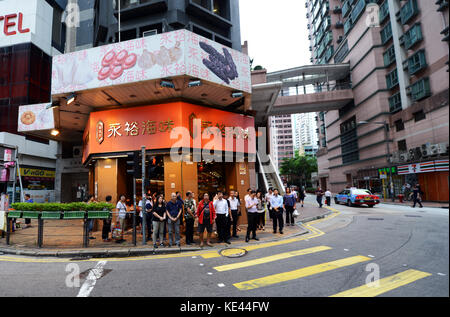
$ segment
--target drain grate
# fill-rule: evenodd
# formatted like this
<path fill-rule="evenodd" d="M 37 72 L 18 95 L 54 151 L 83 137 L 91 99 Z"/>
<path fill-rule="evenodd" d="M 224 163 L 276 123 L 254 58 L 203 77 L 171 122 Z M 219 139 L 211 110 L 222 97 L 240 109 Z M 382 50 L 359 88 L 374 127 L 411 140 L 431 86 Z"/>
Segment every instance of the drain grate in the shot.
<path fill-rule="evenodd" d="M 219 254 L 224 257 L 231 258 L 239 258 L 245 256 L 248 252 L 247 250 L 239 248 L 228 248 L 220 251 Z"/>
<path fill-rule="evenodd" d="M 375 221 L 382 221 L 385 219 L 383 218 L 368 218 L 368 220 Z"/>

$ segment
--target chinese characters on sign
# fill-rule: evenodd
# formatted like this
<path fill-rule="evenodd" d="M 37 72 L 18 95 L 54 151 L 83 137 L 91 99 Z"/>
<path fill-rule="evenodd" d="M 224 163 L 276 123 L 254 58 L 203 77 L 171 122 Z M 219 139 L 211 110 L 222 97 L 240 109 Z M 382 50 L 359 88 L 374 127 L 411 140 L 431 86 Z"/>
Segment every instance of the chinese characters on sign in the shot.
<path fill-rule="evenodd" d="M 159 131 L 160 133 L 171 132 L 173 129 L 175 124 L 173 120 L 168 119 L 160 122 L 148 120 L 147 121 L 143 121 L 141 127 L 139 125 L 137 121 L 131 122 L 127 122 L 123 125 L 120 123 L 110 123 L 107 137 L 110 138 L 122 137 L 123 135 L 128 136 L 151 135 L 157 134 Z"/>

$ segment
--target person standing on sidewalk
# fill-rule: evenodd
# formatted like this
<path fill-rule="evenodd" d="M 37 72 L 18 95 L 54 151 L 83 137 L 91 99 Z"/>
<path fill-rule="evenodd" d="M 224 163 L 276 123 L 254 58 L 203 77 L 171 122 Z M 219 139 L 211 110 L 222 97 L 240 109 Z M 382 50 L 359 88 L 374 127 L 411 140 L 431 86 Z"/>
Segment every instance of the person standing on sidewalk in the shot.
<path fill-rule="evenodd" d="M 229 240 L 229 233 L 227 233 L 227 228 L 229 212 L 228 203 L 223 197 L 223 194 L 220 190 L 217 194 L 217 200 L 214 201 L 214 207 L 217 216 L 216 221 L 218 236 L 218 243 L 224 242 L 227 244 L 231 244 Z"/>
<path fill-rule="evenodd" d="M 323 204 L 322 202 L 324 194 L 323 190 L 319 187 L 318 187 L 316 191 L 316 199 L 318 203 L 320 208 L 322 208 Z"/>
<path fill-rule="evenodd" d="M 265 194 L 265 199 L 267 206 L 268 212 L 269 210 L 269 216 L 271 220 L 272 218 L 272 210 L 270 202 L 272 197 L 273 197 L 273 189 L 271 186 L 268 190 L 268 193 Z"/>
<path fill-rule="evenodd" d="M 294 222 L 295 224 L 293 213 L 296 207 L 296 201 L 295 197 L 292 193 L 290 187 L 286 188 L 286 193 L 283 198 L 283 202 L 286 212 L 286 226 L 294 226 Z"/>
<path fill-rule="evenodd" d="M 256 195 L 256 197 L 258 200 L 257 210 L 258 214 L 258 219 L 257 224 L 258 230 L 266 231 L 265 230 L 265 217 L 266 215 L 265 210 L 266 204 L 265 199 L 261 191 L 258 191 Z"/>
<path fill-rule="evenodd" d="M 102 236 L 103 242 L 108 242 L 112 241 L 109 239 L 109 233 L 111 230 L 111 219 L 113 218 L 109 218 L 107 219 L 103 219 Z M 106 203 L 110 204 L 112 200 L 112 196 L 108 195 L 105 200 L 106 200 Z M 104 211 L 108 211 L 106 208 Z"/>
<path fill-rule="evenodd" d="M 25 203 L 34 203 L 33 198 L 32 200 L 30 194 L 25 194 Z M 26 227 L 24 228 L 30 228 L 31 226 L 31 219 L 28 218 L 26 219 L 25 220 Z"/>
<path fill-rule="evenodd" d="M 215 220 L 216 215 L 213 202 L 210 201 L 208 192 L 203 195 L 203 200 L 199 204 L 197 209 L 196 216 L 198 219 L 198 230 L 200 238 L 200 247 L 204 247 L 204 234 L 205 228 L 207 231 L 207 241 L 206 245 L 210 247 L 214 246 L 210 242 L 211 237 L 213 224 Z"/>
<path fill-rule="evenodd" d="M 117 220 L 118 223 L 119 221 L 121 232 L 121 239 L 116 242 L 122 242 L 124 241 L 123 236 L 124 238 L 125 227 L 125 223 L 127 212 L 126 201 L 126 197 L 125 195 L 121 195 L 119 201 L 116 206 L 116 209 L 118 213 Z"/>
<path fill-rule="evenodd" d="M 174 243 L 180 248 L 180 217 L 182 216 L 182 212 L 183 208 L 182 203 L 178 199 L 176 193 L 172 193 L 171 200 L 167 203 L 166 207 L 168 220 L 167 222 L 169 235 L 169 247 L 172 247 Z M 175 242 L 174 239 L 174 233 L 175 235 Z"/>
<path fill-rule="evenodd" d="M 270 203 L 271 203 L 273 218 L 273 233 L 275 234 L 277 231 L 277 223 L 279 227 L 280 234 L 283 234 L 283 199 L 284 198 L 279 195 L 278 189 L 274 189 L 274 194 L 271 199 Z"/>
<path fill-rule="evenodd" d="M 140 213 L 139 215 L 141 220 L 141 224 L 143 224 L 143 217 L 146 217 L 146 219 L 147 240 L 150 240 L 152 237 L 152 213 L 153 203 L 150 192 L 149 194 L 148 192 L 144 197 L 145 198 L 141 200 L 138 205 Z M 145 209 L 144 206 L 144 200 L 145 202 Z M 143 231 L 142 229 L 142 233 L 143 235 Z"/>
<path fill-rule="evenodd" d="M 330 192 L 327 188 L 327 191 L 325 193 L 325 197 L 327 206 L 331 206 L 332 195 L 331 190 Z"/>
<path fill-rule="evenodd" d="M 232 219 L 232 237 L 235 238 L 239 238 L 237 234 L 237 226 L 239 218 L 240 209 L 241 207 L 239 199 L 236 196 L 236 192 L 231 190 L 230 194 L 230 198 L 228 199 L 230 207 Z"/>
<path fill-rule="evenodd" d="M 186 227 L 186 245 L 190 245 L 195 242 L 194 241 L 193 239 L 194 235 L 194 228 L 195 216 L 196 206 L 194 198 L 193 200 L 193 195 L 191 192 L 187 192 L 186 197 L 187 195 L 187 198 L 184 202 L 184 207 Z"/>
<path fill-rule="evenodd" d="M 258 210 L 258 205 L 259 201 L 256 197 L 256 191 L 252 190 L 249 197 L 246 202 L 247 214 L 248 220 L 248 224 L 246 236 L 246 240 L 247 244 L 250 240 L 250 235 L 252 232 L 252 239 L 259 241 L 259 238 L 257 238 L 256 233 L 257 225 L 259 217 Z"/>
<path fill-rule="evenodd" d="M 420 208 L 423 208 L 422 201 L 422 193 L 419 186 L 417 185 L 415 185 L 413 189 L 412 195 L 413 197 L 414 205 L 411 207 L 415 208 L 417 203 L 419 204 Z"/>
<path fill-rule="evenodd" d="M 301 187 L 299 191 L 298 198 L 299 196 L 299 203 L 301 203 L 301 206 L 303 209 L 304 205 L 304 201 L 306 197 L 306 192 L 304 188 L 305 187 Z"/>
<path fill-rule="evenodd" d="M 164 247 L 164 236 L 163 238 L 165 224 L 166 220 L 166 205 L 164 201 L 164 197 L 161 195 L 157 197 L 157 200 L 152 211 L 153 235 L 153 242 L 154 248 L 158 248 L 157 240 L 159 236 L 159 242 L 161 247 Z"/>

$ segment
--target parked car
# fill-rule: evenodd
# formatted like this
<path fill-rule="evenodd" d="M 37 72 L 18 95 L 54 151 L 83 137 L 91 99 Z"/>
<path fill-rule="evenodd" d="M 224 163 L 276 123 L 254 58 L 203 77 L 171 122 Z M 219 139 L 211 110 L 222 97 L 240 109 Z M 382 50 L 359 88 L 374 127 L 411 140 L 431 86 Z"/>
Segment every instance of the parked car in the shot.
<path fill-rule="evenodd" d="M 367 189 L 349 188 L 351 189 L 346 189 L 340 193 L 336 195 L 335 200 L 335 204 L 345 204 L 349 206 L 356 206 L 367 205 L 371 208 L 380 203 L 380 199 L 378 196 L 374 195 Z"/>

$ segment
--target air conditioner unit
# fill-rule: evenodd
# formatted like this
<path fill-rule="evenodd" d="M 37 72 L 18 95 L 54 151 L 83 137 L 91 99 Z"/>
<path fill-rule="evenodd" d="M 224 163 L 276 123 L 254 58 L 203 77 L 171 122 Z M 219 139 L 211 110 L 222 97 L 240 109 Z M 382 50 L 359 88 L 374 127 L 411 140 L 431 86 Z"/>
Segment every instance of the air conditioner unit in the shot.
<path fill-rule="evenodd" d="M 394 152 L 391 157 L 390 159 L 391 163 L 400 163 L 400 153 L 398 152 Z"/>
<path fill-rule="evenodd" d="M 422 158 L 422 154 L 421 147 L 417 147 L 413 150 L 415 150 L 415 158 L 418 159 Z"/>
<path fill-rule="evenodd" d="M 83 151 L 83 147 L 81 146 L 74 146 L 73 149 L 73 158 L 78 158 L 82 157 Z"/>
<path fill-rule="evenodd" d="M 439 144 L 438 145 L 438 153 L 440 154 L 444 154 L 448 153 L 448 149 L 449 145 L 448 143 L 441 143 Z"/>
<path fill-rule="evenodd" d="M 409 160 L 413 161 L 417 158 L 416 157 L 415 149 L 410 149 L 408 155 L 409 153 L 408 157 L 409 155 Z"/>
<path fill-rule="evenodd" d="M 438 155 L 439 153 L 439 144 L 432 144 L 430 147 L 430 155 Z"/>
<path fill-rule="evenodd" d="M 342 21 L 338 21 L 337 23 L 336 21 L 335 27 L 338 28 L 343 28 L 344 27 L 344 23 Z"/>
<path fill-rule="evenodd" d="M 429 143 L 425 144 L 424 143 L 421 147 L 422 157 L 429 157 L 427 156 L 431 155 L 431 144 Z"/>
<path fill-rule="evenodd" d="M 409 157 L 408 153 L 400 153 L 399 158 L 400 163 L 404 163 L 408 162 L 408 155 Z"/>

